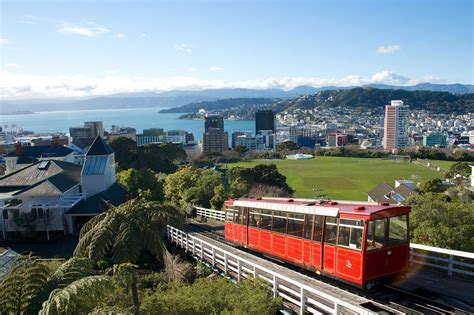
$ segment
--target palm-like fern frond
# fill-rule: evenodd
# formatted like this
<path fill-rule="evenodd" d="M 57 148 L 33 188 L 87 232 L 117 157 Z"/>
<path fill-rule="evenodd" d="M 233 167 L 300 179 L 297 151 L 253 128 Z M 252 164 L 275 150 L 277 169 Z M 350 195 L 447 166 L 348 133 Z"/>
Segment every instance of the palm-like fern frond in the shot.
<path fill-rule="evenodd" d="M 183 217 L 182 213 L 172 206 L 157 203 L 138 199 L 133 199 L 117 207 L 113 207 L 100 216 L 95 218 L 87 223 L 81 232 L 80 239 L 78 244 L 74 253 L 74 257 L 88 257 L 95 261 L 111 256 L 115 263 L 134 262 L 139 258 L 140 254 L 143 250 L 147 250 L 160 260 L 165 249 L 163 236 L 165 235 L 166 225 L 182 221 Z"/>
<path fill-rule="evenodd" d="M 48 277 L 51 272 L 47 266 L 29 257 L 22 257 L 14 267 L 10 271 L 4 280 L 0 285 L 0 309 L 7 314 L 31 314 L 37 312 L 41 305 L 43 293 L 42 292 L 47 285 Z"/>
<path fill-rule="evenodd" d="M 64 314 L 74 314 L 85 313 L 93 310 L 98 301 L 112 290 L 113 286 L 111 278 L 107 276 L 90 276 L 75 281 L 64 288 L 54 290 L 50 295 L 48 300 L 44 302 L 39 314 L 49 315 Z"/>

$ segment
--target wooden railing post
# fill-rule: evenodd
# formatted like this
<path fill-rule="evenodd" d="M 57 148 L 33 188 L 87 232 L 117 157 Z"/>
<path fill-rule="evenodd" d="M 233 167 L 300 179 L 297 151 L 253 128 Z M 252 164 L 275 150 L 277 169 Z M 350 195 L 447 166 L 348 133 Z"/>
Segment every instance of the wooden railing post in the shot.
<path fill-rule="evenodd" d="M 278 281 L 276 275 L 273 275 L 273 296 L 274 298 L 278 297 Z"/>
<path fill-rule="evenodd" d="M 300 310 L 299 314 L 302 315 L 304 315 L 305 311 L 305 306 L 306 302 L 305 291 L 303 287 L 301 287 L 300 292 Z"/>

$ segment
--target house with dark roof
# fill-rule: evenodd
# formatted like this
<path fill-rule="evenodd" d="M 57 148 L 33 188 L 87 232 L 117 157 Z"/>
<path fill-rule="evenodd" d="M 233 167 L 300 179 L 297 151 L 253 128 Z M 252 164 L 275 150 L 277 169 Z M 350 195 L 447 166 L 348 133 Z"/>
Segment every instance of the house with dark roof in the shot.
<path fill-rule="evenodd" d="M 126 201 L 127 191 L 121 185 L 116 182 L 114 151 L 98 136 L 86 153 L 84 165 L 79 165 L 69 162 L 53 159 L 42 159 L 12 173 L 0 178 L 0 230 L 3 238 L 19 236 L 26 232 L 45 232 L 48 240 L 53 233 L 68 234 L 78 233 L 83 224 L 93 217 L 105 211 L 110 204 L 116 206 Z"/>
<path fill-rule="evenodd" d="M 400 204 L 412 194 L 414 189 L 415 189 L 415 185 L 413 181 L 405 180 L 395 180 L 395 188 L 385 183 L 380 184 L 370 191 L 368 193 L 368 202 L 386 203 L 395 205 Z"/>
<path fill-rule="evenodd" d="M 74 163 L 74 151 L 70 148 L 54 144 L 55 145 L 24 146 L 20 143 L 15 144 L 15 150 L 6 155 L 5 154 L 6 174 L 8 174 L 42 160 L 56 160 Z"/>

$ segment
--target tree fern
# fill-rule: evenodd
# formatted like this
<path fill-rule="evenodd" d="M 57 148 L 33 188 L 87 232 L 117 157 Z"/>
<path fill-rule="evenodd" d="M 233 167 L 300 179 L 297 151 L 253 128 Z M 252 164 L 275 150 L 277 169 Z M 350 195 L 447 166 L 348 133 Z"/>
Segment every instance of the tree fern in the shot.
<path fill-rule="evenodd" d="M 62 288 L 68 285 L 72 282 L 92 273 L 92 262 L 87 258 L 73 258 L 67 261 L 63 264 L 52 274 L 48 267 L 43 263 L 32 257 L 21 257 L 16 266 L 11 269 L 0 286 L 0 314 L 36 314 L 41 308 L 42 302 L 47 299 L 51 292 L 57 288 Z"/>
<path fill-rule="evenodd" d="M 172 206 L 160 204 L 156 202 L 145 201 L 140 199 L 134 199 L 117 207 L 113 207 L 106 212 L 90 221 L 86 224 L 81 232 L 79 242 L 74 253 L 74 257 L 88 257 L 94 261 L 108 257 L 112 257 L 115 263 L 134 262 L 139 258 L 141 252 L 144 250 L 151 252 L 156 258 L 161 259 L 165 247 L 163 237 L 165 233 L 167 224 L 171 224 L 179 222 L 183 219 L 182 213 Z"/>
<path fill-rule="evenodd" d="M 50 273 L 49 268 L 45 265 L 38 262 L 30 257 L 22 257 L 6 276 L 4 280 L 0 285 L 0 310 L 6 314 L 35 314 L 41 305 L 42 290 L 46 287 Z"/>
<path fill-rule="evenodd" d="M 93 310 L 98 301 L 112 290 L 113 286 L 111 278 L 107 276 L 90 276 L 75 281 L 64 288 L 54 290 L 50 295 L 47 301 L 44 302 L 39 314 L 49 315 L 64 314 L 73 314 L 86 313 Z"/>

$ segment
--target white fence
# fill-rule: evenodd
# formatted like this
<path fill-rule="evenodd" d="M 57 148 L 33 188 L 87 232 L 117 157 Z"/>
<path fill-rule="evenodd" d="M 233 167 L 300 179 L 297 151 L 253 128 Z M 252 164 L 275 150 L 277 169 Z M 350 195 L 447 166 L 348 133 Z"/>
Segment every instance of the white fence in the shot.
<path fill-rule="evenodd" d="M 474 277 L 474 253 L 452 250 L 429 246 L 412 243 L 410 245 L 410 263 L 420 265 L 432 267 L 441 270 L 447 271 L 448 276 L 452 276 L 456 274 L 459 274 L 470 277 Z M 225 221 L 225 212 L 223 211 L 208 209 L 200 207 L 195 207 L 197 211 L 197 215 L 221 221 Z"/>
<path fill-rule="evenodd" d="M 225 221 L 225 212 L 223 211 L 216 210 L 199 207 L 195 207 L 197 216 L 200 216 L 213 219 L 220 221 Z"/>
<path fill-rule="evenodd" d="M 315 314 L 328 313 L 337 314 L 341 313 L 348 314 L 371 314 L 368 310 L 357 305 L 353 305 L 327 293 L 301 283 L 295 280 L 262 266 L 255 262 L 242 258 L 211 243 L 191 235 L 185 232 L 168 225 L 167 234 L 171 241 L 177 244 L 202 260 L 206 260 L 215 267 L 221 270 L 226 274 L 231 274 L 239 281 L 244 278 L 259 278 L 269 284 L 273 291 L 274 297 L 281 297 L 284 301 L 298 307 L 300 315 L 306 312 Z"/>
<path fill-rule="evenodd" d="M 474 253 L 446 249 L 411 243 L 410 246 L 410 264 L 417 264 L 432 267 L 438 269 L 447 271 L 449 277 L 455 274 L 461 274 L 467 276 L 474 277 Z"/>

